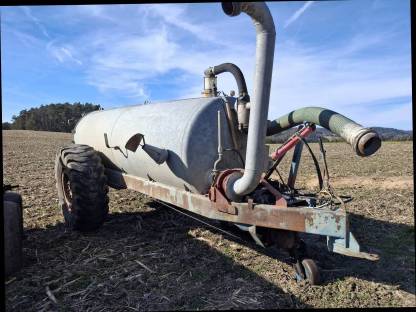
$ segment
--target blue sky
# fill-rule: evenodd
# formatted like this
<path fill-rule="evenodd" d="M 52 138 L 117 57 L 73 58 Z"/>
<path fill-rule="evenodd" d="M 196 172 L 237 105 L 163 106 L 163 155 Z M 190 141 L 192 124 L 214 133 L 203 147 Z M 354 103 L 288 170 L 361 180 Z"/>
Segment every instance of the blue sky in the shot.
<path fill-rule="evenodd" d="M 9 121 L 23 109 L 58 102 L 93 102 L 106 108 L 143 103 L 146 99 L 152 102 L 200 96 L 204 69 L 225 62 L 232 62 L 239 66 L 245 75 L 249 89 L 252 95 L 255 48 L 255 32 L 250 18 L 244 14 L 231 18 L 224 14 L 219 3 L 186 4 L 22 6 L 1 7 L 2 120 Z M 268 2 L 277 30 L 269 119 L 276 118 L 294 109 L 306 106 L 320 106 L 335 110 L 366 126 L 379 126 L 412 129 L 410 5 L 408 0 L 352 0 L 348 1 L 316 1 Z M 218 80 L 219 89 L 227 93 L 237 88 L 230 74 L 222 74 Z"/>

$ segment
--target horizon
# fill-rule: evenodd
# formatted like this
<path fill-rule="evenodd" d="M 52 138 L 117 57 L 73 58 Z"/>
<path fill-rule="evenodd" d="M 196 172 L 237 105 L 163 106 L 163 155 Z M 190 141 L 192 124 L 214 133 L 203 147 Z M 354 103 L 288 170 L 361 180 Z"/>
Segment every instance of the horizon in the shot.
<path fill-rule="evenodd" d="M 63 105 L 67 104 L 71 105 L 80 104 L 82 105 L 87 104 L 98 105 L 100 104 L 92 103 L 88 103 L 77 102 L 73 103 L 56 103 L 42 104 L 36 107 L 31 107 L 25 110 L 30 111 L 28 110 L 33 109 L 40 108 L 41 106 L 56 105 Z M 388 127 L 384 127 L 372 126 L 372 128 L 377 128 L 390 129 L 402 131 L 413 131 L 413 129 L 401 129 Z M 331 131 L 320 125 L 317 124 L 315 125 L 317 129 L 326 129 L 327 131 Z M 12 123 L 12 121 L 3 121 L 3 123 Z M 28 129 L 8 129 L 11 130 L 26 130 Z M 292 127 L 292 128 L 285 130 L 288 131 L 297 127 Z M 34 131 L 44 131 L 42 130 L 33 130 Z M 147 105 L 145 104 L 137 104 L 140 105 Z M 108 109 L 111 109 L 116 107 L 112 107 Z M 149 103 L 150 105 L 153 103 Z M 15 116 L 18 117 L 18 115 Z M 29 130 L 29 131 L 33 131 L 31 130 Z M 101 106 L 100 107 L 103 109 Z"/>
<path fill-rule="evenodd" d="M 219 3 L 184 4 L 62 5 L 1 7 L 2 122 L 10 122 L 12 115 L 18 115 L 20 111 L 53 103 L 75 102 L 99 104 L 105 109 L 148 102 L 152 103 L 199 96 L 203 88 L 203 73 L 205 68 L 225 62 L 233 62 L 243 70 L 251 96 L 255 61 L 255 32 L 251 21 L 245 14 L 231 18 L 224 14 Z M 352 0 L 340 1 L 267 2 L 276 24 L 276 40 L 273 75 L 268 118 L 274 119 L 302 106 L 319 106 L 331 109 L 367 127 L 381 127 L 412 131 L 411 47 L 410 32 L 410 2 L 406 0 Z M 218 89 L 227 93 L 237 88 L 230 74 L 218 76 Z"/>

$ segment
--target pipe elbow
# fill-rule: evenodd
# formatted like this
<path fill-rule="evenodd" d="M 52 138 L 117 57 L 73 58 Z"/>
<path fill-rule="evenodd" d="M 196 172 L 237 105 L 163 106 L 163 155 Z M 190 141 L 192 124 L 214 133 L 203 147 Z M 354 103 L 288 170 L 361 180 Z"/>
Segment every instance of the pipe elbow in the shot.
<path fill-rule="evenodd" d="M 240 68 L 236 65 L 232 63 L 223 63 L 221 64 L 207 68 L 204 72 L 205 78 L 212 78 L 219 74 L 226 72 L 231 73 L 236 81 L 239 93 L 239 100 L 245 103 L 249 102 L 250 100 L 245 79 L 243 74 Z"/>
<path fill-rule="evenodd" d="M 237 16 L 242 12 L 243 12 L 250 16 L 254 21 L 256 27 L 257 33 L 266 33 L 275 36 L 275 27 L 274 23 L 273 18 L 265 2 L 225 2 L 225 1 L 220 4 L 222 4 L 222 8 L 225 14 L 232 17 Z"/>
<path fill-rule="evenodd" d="M 223 185 L 226 196 L 232 201 L 238 202 L 241 201 L 243 193 L 249 193 L 255 190 L 258 184 L 257 180 L 261 179 L 262 172 L 253 170 L 245 170 L 244 174 L 240 172 L 235 172 L 225 179 Z"/>
<path fill-rule="evenodd" d="M 232 193 L 235 194 L 234 196 L 242 195 L 250 193 L 255 190 L 261 178 L 262 172 L 259 170 L 245 170 L 243 176 L 239 179 L 234 181 L 233 185 L 232 186 Z"/>

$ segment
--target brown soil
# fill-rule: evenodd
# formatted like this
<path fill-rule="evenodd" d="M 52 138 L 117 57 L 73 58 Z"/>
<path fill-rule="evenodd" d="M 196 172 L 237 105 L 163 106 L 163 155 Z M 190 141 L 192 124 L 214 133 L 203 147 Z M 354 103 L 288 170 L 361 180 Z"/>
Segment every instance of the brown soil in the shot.
<path fill-rule="evenodd" d="M 390 177 L 382 178 L 350 177 L 338 177 L 330 180 L 331 185 L 336 188 L 351 188 L 364 187 L 370 189 L 384 189 L 388 190 L 401 189 L 405 190 L 408 189 L 413 189 L 413 177 Z M 315 178 L 310 176 L 310 180 L 305 184 L 309 187 L 313 187 L 317 184 L 313 179 Z"/>
<path fill-rule="evenodd" d="M 374 262 L 327 253 L 325 237 L 304 236 L 309 246 L 311 256 L 320 267 L 323 281 L 321 286 L 312 286 L 294 281 L 294 271 L 285 252 L 277 250 L 264 251 L 253 244 L 234 240 L 191 219 L 164 208 L 149 198 L 135 192 L 110 190 L 110 215 L 104 225 L 95 233 L 83 234 L 69 231 L 63 224 L 62 213 L 58 210 L 54 174 L 54 158 L 58 148 L 71 142 L 71 134 L 25 131 L 3 131 L 3 171 L 5 183 L 17 184 L 24 203 L 24 223 L 26 238 L 23 242 L 24 268 L 6 281 L 6 311 L 123 311 L 166 310 L 260 309 L 273 308 L 415 306 L 415 270 L 414 219 L 412 142 L 385 143 L 376 155 L 366 159 L 352 155 L 350 147 L 344 143 L 326 144 L 330 174 L 338 194 L 350 194 L 355 200 L 348 204 L 352 230 L 365 251 L 379 253 L 380 261 Z M 305 153 L 299 173 L 299 185 L 311 183 L 314 173 L 310 157 Z M 281 173 L 287 172 L 289 156 L 282 164 Z M 317 152 L 317 145 L 312 143 L 312 148 Z"/>

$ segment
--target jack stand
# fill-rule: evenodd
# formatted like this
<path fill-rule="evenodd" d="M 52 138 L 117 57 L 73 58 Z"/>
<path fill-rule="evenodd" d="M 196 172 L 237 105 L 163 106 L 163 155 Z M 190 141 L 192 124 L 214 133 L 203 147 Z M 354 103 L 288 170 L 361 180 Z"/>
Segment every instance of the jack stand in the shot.
<path fill-rule="evenodd" d="M 314 260 L 305 257 L 307 252 L 305 242 L 297 237 L 297 243 L 289 252 L 294 261 L 295 277 L 298 282 L 307 279 L 310 285 L 318 285 L 320 281 L 320 275 L 319 270 Z"/>

